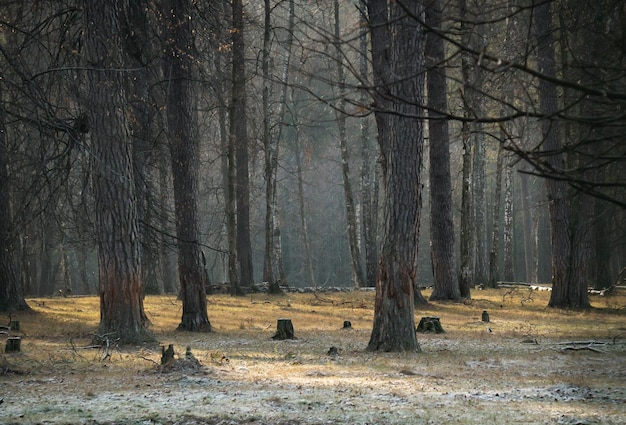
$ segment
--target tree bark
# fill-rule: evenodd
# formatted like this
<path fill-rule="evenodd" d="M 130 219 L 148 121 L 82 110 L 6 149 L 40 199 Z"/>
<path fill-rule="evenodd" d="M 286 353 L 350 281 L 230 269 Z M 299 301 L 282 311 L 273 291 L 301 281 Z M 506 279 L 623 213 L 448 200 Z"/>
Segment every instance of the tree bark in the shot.
<path fill-rule="evenodd" d="M 377 255 L 378 255 L 377 242 L 378 186 L 376 171 L 376 163 L 372 163 L 372 150 L 370 136 L 370 121 L 368 117 L 364 117 L 360 120 L 362 165 L 361 170 L 361 201 L 363 244 L 365 260 L 365 287 L 375 287 L 376 283 Z M 360 55 L 359 74 L 363 85 L 368 81 L 368 48 L 366 7 L 367 0 L 360 0 L 360 6 L 361 10 L 359 42 Z M 364 89 L 361 93 L 361 105 L 366 105 L 369 100 L 369 96 Z"/>
<path fill-rule="evenodd" d="M 129 90 L 129 104 L 131 108 L 132 118 L 130 122 L 133 145 L 132 155 L 136 186 L 138 213 L 141 229 L 140 233 L 142 254 L 142 280 L 145 286 L 144 293 L 155 294 L 162 294 L 164 290 L 163 280 L 158 277 L 158 242 L 160 238 L 154 231 L 153 213 L 155 206 L 156 191 L 152 175 L 151 162 L 155 156 L 153 125 L 155 121 L 155 112 L 152 108 L 153 103 L 151 99 L 150 86 L 154 83 L 150 77 L 150 63 L 154 56 L 152 44 L 148 37 L 149 31 L 149 25 L 146 5 L 144 1 L 129 2 L 129 11 L 127 32 L 131 35 L 125 39 L 125 52 L 128 58 L 129 66 L 140 71 L 135 71 L 135 75 L 130 79 Z"/>
<path fill-rule="evenodd" d="M 552 290 L 548 306 L 558 308 L 589 307 L 586 276 L 582 275 L 584 269 L 578 261 L 576 239 L 572 231 L 570 203 L 567 192 L 567 183 L 559 180 L 547 178 L 546 183 L 549 205 L 551 224 L 552 258 Z M 557 110 L 557 96 L 555 84 L 545 79 L 539 79 L 540 107 L 546 118 L 542 120 L 543 151 L 548 153 L 545 159 L 551 170 L 564 170 L 564 153 L 554 154 L 562 151 L 560 142 L 558 121 L 550 119 Z M 556 76 L 555 53 L 551 22 L 552 16 L 551 3 L 542 3 L 534 7 L 535 34 L 537 41 L 537 58 L 539 71 L 550 78 Z"/>
<path fill-rule="evenodd" d="M 501 146 L 498 149 L 496 170 L 495 179 L 495 187 L 492 217 L 492 236 L 489 260 L 489 273 L 487 283 L 487 287 L 496 288 L 499 275 L 499 262 L 500 242 L 500 214 L 502 183 L 502 178 L 504 158 L 504 152 Z M 501 137 L 504 139 L 505 135 L 501 133 Z"/>
<path fill-rule="evenodd" d="M 384 101 L 385 106 L 392 106 L 395 114 L 391 116 L 380 110 L 376 110 L 377 121 L 383 125 L 377 129 L 383 165 L 385 223 L 377 279 L 374 321 L 368 350 L 391 351 L 419 351 L 420 347 L 415 336 L 414 315 L 414 297 L 419 291 L 416 280 L 416 265 L 421 202 L 421 181 L 420 170 L 422 162 L 423 136 L 422 122 L 417 117 L 422 115 L 419 105 L 424 98 L 423 85 L 423 61 L 424 33 L 417 21 L 407 15 L 399 3 L 387 4 L 386 0 L 371 0 L 368 4 L 369 19 L 372 41 L 372 48 L 375 84 L 379 89 L 375 100 L 389 98 L 389 102 Z M 404 6 L 417 17 L 422 12 L 422 1 L 416 1 Z M 390 75 L 397 79 L 386 85 L 378 85 L 375 81 L 383 81 Z"/>
<path fill-rule="evenodd" d="M 30 308 L 24 298 L 23 290 L 19 276 L 14 254 L 17 250 L 16 245 L 17 241 L 13 235 L 12 223 L 9 198 L 10 198 L 8 167 L 9 158 L 7 146 L 7 134 L 5 126 L 5 107 L 2 87 L 4 80 L 0 74 L 0 312 L 29 310 Z"/>
<path fill-rule="evenodd" d="M 312 259 L 311 255 L 305 205 L 304 188 L 304 180 L 302 166 L 302 149 L 300 145 L 299 133 L 298 128 L 295 128 L 294 150 L 296 162 L 296 172 L 298 192 L 298 200 L 301 236 L 302 240 L 309 284 L 313 288 L 317 287 Z"/>
<path fill-rule="evenodd" d="M 334 59 L 336 67 L 337 77 L 339 88 L 339 100 L 336 109 L 336 117 L 340 147 L 343 183 L 344 195 L 346 212 L 348 240 L 350 249 L 352 272 L 355 287 L 364 287 L 365 278 L 363 274 L 360 245 L 359 228 L 350 173 L 350 158 L 348 147 L 346 130 L 345 99 L 345 80 L 341 42 L 339 8 L 339 1 L 334 0 L 334 30 L 336 55 Z"/>
<path fill-rule="evenodd" d="M 183 304 L 183 311 L 178 330 L 210 332 L 211 328 L 207 312 L 206 289 L 208 284 L 199 243 L 200 237 L 197 198 L 198 194 L 199 143 L 195 128 L 195 111 L 193 61 L 195 57 L 191 14 L 192 6 L 190 0 L 173 0 L 164 4 L 164 14 L 167 45 L 163 71 L 167 77 L 168 88 L 166 101 L 168 132 L 173 180 L 178 256 L 178 269 L 180 285 L 179 294 Z"/>
<path fill-rule="evenodd" d="M 94 174 L 93 179 L 95 202 L 95 231 L 98 248 L 99 270 L 100 321 L 98 334 L 115 334 L 122 343 L 135 343 L 155 340 L 146 328 L 147 319 L 143 307 L 139 240 L 134 178 L 132 167 L 129 126 L 125 112 L 127 107 L 125 74 L 119 70 L 124 68 L 121 24 L 127 13 L 122 2 L 102 2 L 98 0 L 83 0 L 83 14 L 86 62 L 93 69 L 88 72 L 86 104 L 90 123 Z"/>
<path fill-rule="evenodd" d="M 445 69 L 441 65 L 445 60 L 445 50 L 443 41 L 434 31 L 427 34 L 425 51 L 427 72 L 429 151 L 430 204 L 431 208 L 431 246 L 434 281 L 434 288 L 429 300 L 459 300 L 461 296 L 458 279 L 452 206 L 452 187 L 451 182 L 448 121 L 441 115 L 447 111 L 447 89 Z M 440 28 L 442 24 L 441 0 L 426 0 L 425 21 L 431 28 Z"/>
<path fill-rule="evenodd" d="M 282 292 L 280 284 L 287 284 L 284 269 L 282 265 L 282 247 L 278 209 L 278 194 L 277 177 L 279 152 L 286 109 L 286 98 L 289 81 L 289 73 L 295 21 L 295 7 L 294 0 L 289 0 L 289 11 L 287 31 L 287 39 L 284 46 L 284 56 L 281 72 L 281 85 L 275 124 L 277 131 L 271 132 L 270 83 L 271 85 L 270 68 L 271 5 L 269 0 L 265 0 L 264 10 L 265 14 L 263 60 L 263 78 L 264 82 L 263 97 L 263 112 L 264 116 L 263 135 L 265 159 L 266 194 L 265 243 L 263 280 L 269 283 L 269 292 L 277 294 Z"/>
<path fill-rule="evenodd" d="M 233 55 L 232 68 L 232 96 L 230 116 L 230 136 L 235 146 L 236 178 L 236 218 L 237 257 L 239 264 L 239 281 L 231 282 L 231 295 L 243 295 L 242 286 L 252 286 L 253 279 L 252 253 L 250 235 L 250 204 L 249 181 L 247 120 L 246 116 L 245 59 L 243 8 L 243 0 L 233 0 L 232 5 L 233 24 L 232 29 L 232 51 Z"/>
<path fill-rule="evenodd" d="M 513 201 L 512 178 L 512 166 L 508 163 L 504 170 L 504 227 L 503 231 L 504 237 L 504 279 L 510 282 L 515 280 L 513 257 Z"/>
<path fill-rule="evenodd" d="M 463 147 L 462 166 L 461 205 L 460 242 L 460 273 L 459 284 L 461 296 L 468 299 L 471 297 L 470 289 L 473 285 L 473 236 L 472 227 L 473 215 L 471 199 L 471 145 L 469 139 L 469 126 L 464 122 L 462 133 Z"/>

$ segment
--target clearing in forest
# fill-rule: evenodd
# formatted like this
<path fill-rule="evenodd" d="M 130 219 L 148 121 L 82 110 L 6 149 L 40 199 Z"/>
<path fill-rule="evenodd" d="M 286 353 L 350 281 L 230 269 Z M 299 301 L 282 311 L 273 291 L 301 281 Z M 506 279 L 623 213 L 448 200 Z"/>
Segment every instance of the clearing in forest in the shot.
<path fill-rule="evenodd" d="M 11 317 L 20 321 L 21 353 L 0 355 L 0 424 L 443 424 L 547 424 L 617 424 L 626 422 L 626 292 L 620 288 L 608 297 L 592 297 L 594 310 L 564 311 L 546 308 L 549 293 L 520 288 L 474 291 L 472 303 L 433 303 L 416 311 L 416 325 L 423 316 L 438 316 L 446 334 L 417 334 L 423 352 L 414 354 L 364 352 L 371 332 L 374 293 L 368 292 L 269 295 L 256 294 L 243 297 L 209 296 L 209 317 L 215 331 L 209 334 L 176 332 L 182 308 L 175 296 L 146 296 L 145 305 L 152 331 L 163 346 L 174 345 L 174 363 L 160 366 L 161 348 L 157 345 L 137 347 L 111 347 L 110 352 L 92 346 L 93 332 L 97 329 L 99 301 L 96 297 L 28 299 L 34 311 Z M 296 339 L 280 341 L 272 339 L 279 318 L 292 319 Z M 489 323 L 482 321 L 483 310 L 489 313 Z M 349 330 L 342 327 L 347 319 L 353 324 Z M 184 356 L 188 346 L 192 357 Z"/>

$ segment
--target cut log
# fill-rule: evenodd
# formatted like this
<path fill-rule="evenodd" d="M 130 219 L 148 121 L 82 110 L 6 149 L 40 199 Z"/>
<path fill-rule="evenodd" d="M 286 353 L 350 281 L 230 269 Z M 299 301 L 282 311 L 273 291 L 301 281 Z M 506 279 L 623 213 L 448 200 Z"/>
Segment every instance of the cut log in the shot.
<path fill-rule="evenodd" d="M 440 322 L 440 317 L 422 317 L 415 332 L 426 333 L 434 333 L 438 334 L 441 333 L 445 333 Z"/>
<path fill-rule="evenodd" d="M 165 346 L 161 346 L 162 351 L 161 364 L 161 365 L 165 365 L 170 363 L 173 359 L 174 355 L 174 351 L 173 344 L 169 344 L 167 349 L 165 349 Z"/>
<path fill-rule="evenodd" d="M 490 321 L 489 315 L 487 311 L 486 310 L 482 312 L 482 322 L 489 323 Z"/>
<path fill-rule="evenodd" d="M 19 337 L 9 337 L 6 342 L 5 353 L 8 353 L 21 352 L 21 338 Z"/>
<path fill-rule="evenodd" d="M 294 328 L 291 319 L 278 319 L 277 324 L 277 333 L 271 338 L 277 340 L 296 339 L 294 333 Z"/>

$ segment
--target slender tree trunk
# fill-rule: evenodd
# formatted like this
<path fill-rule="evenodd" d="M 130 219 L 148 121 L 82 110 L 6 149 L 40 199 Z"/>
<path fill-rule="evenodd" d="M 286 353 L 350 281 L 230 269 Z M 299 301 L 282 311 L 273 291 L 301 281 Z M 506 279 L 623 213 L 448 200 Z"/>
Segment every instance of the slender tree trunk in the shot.
<path fill-rule="evenodd" d="M 121 24 L 126 17 L 127 10 L 123 9 L 122 2 L 104 2 L 97 0 L 83 0 L 83 13 L 86 63 L 94 69 L 88 73 L 86 102 L 91 130 L 92 153 L 94 161 L 95 230 L 98 247 L 99 268 L 100 321 L 98 334 L 115 334 L 122 343 L 136 343 L 154 339 L 146 328 L 147 318 L 143 308 L 138 221 L 131 153 L 131 143 L 126 113 L 125 74 L 119 71 L 125 66 L 122 55 L 123 38 Z"/>
<path fill-rule="evenodd" d="M 287 32 L 287 39 L 284 46 L 285 51 L 281 72 L 281 83 L 276 122 L 277 131 L 271 132 L 271 113 L 269 105 L 270 91 L 270 78 L 269 65 L 270 61 L 271 11 L 271 5 L 269 0 L 265 0 L 265 16 L 263 62 L 263 74 L 264 82 L 263 99 L 264 121 L 263 131 L 265 159 L 266 192 L 265 247 L 263 280 L 269 283 L 269 293 L 281 293 L 280 283 L 286 284 L 286 278 L 282 262 L 282 247 L 278 209 L 278 197 L 277 176 L 279 151 L 286 108 L 286 97 L 289 79 L 289 73 L 295 21 L 295 7 L 294 0 L 289 0 L 289 12 Z"/>
<path fill-rule="evenodd" d="M 0 312 L 29 310 L 30 308 L 24 298 L 23 290 L 18 273 L 17 263 L 15 261 L 14 253 L 17 249 L 16 244 L 17 240 L 12 234 L 11 223 L 12 223 L 9 199 L 10 197 L 8 166 L 9 158 L 7 146 L 7 134 L 5 126 L 5 107 L 3 93 L 4 78 L 0 75 Z"/>
<path fill-rule="evenodd" d="M 166 231 L 170 229 L 170 216 L 169 212 L 170 198 L 169 170 L 171 170 L 171 164 L 167 160 L 169 156 L 167 150 L 167 146 L 160 147 L 159 158 L 159 203 L 162 209 L 162 213 L 159 219 L 160 228 Z M 178 293 L 177 275 L 172 260 L 172 251 L 170 243 L 170 237 L 162 232 L 159 236 L 160 258 L 160 273 L 164 288 L 164 292 L 169 294 Z"/>
<path fill-rule="evenodd" d="M 492 216 L 492 234 L 491 247 L 489 259 L 489 270 L 488 287 L 496 288 L 499 276 L 499 262 L 500 242 L 500 214 L 502 183 L 502 178 L 504 158 L 504 152 L 502 147 L 499 147 L 497 157 L 497 161 L 495 179 L 495 189 Z M 502 134 L 503 138 L 504 140 L 504 134 Z"/>
<path fill-rule="evenodd" d="M 212 13 L 215 24 L 217 46 L 215 46 L 216 53 L 214 58 L 215 74 L 214 83 L 215 91 L 219 104 L 217 113 L 220 131 L 221 167 L 224 195 L 225 215 L 225 226 L 227 238 L 227 249 L 228 253 L 227 264 L 227 279 L 232 289 L 232 285 L 238 285 L 239 279 L 239 266 L 237 258 L 236 198 L 236 188 L 235 147 L 233 138 L 230 136 L 227 121 L 228 102 L 227 87 L 232 87 L 232 73 L 224 70 L 230 60 L 223 58 L 229 51 L 220 47 L 229 43 L 230 38 L 224 29 L 225 25 L 223 21 L 230 20 L 226 16 L 228 6 L 226 0 L 217 0 L 210 3 L 213 8 Z"/>
<path fill-rule="evenodd" d="M 429 300 L 457 300 L 461 298 L 457 271 L 453 217 L 452 210 L 452 187 L 451 182 L 448 122 L 441 115 L 447 111 L 447 89 L 445 69 L 441 65 L 445 60 L 445 52 L 443 40 L 436 33 L 430 32 L 426 38 L 427 91 L 428 95 L 429 156 L 431 166 L 429 167 L 431 220 L 431 246 L 434 280 L 434 288 Z M 431 27 L 440 28 L 442 24 L 441 0 L 426 0 L 425 22 Z"/>
<path fill-rule="evenodd" d="M 377 258 L 378 251 L 377 244 L 378 185 L 375 164 L 371 164 L 372 152 L 370 137 L 370 122 L 368 116 L 360 119 L 362 164 L 361 171 L 361 201 L 363 244 L 365 259 L 365 287 L 376 287 Z M 362 84 L 367 85 L 368 75 L 368 50 L 366 6 L 367 0 L 360 0 L 360 8 L 361 8 L 359 41 L 360 45 L 360 67 L 359 71 Z M 366 105 L 370 97 L 364 89 L 361 93 L 361 104 Z"/>
<path fill-rule="evenodd" d="M 386 0 L 369 0 L 368 5 L 375 83 L 379 90 L 375 100 L 383 99 L 385 94 L 390 94 L 391 101 L 379 106 L 392 106 L 397 115 L 390 116 L 379 110 L 375 112 L 383 126 L 377 129 L 383 164 L 385 223 L 377 279 L 377 285 L 373 328 L 368 346 L 368 350 L 393 351 L 419 351 L 414 324 L 414 307 L 415 295 L 419 293 L 416 280 L 416 266 L 421 200 L 421 182 L 420 169 L 422 164 L 423 132 L 422 122 L 414 117 L 422 115 L 419 105 L 424 98 L 423 85 L 423 61 L 424 31 L 413 18 L 407 16 L 401 5 L 394 3 L 388 5 Z M 423 5 L 421 1 L 415 1 L 406 6 L 414 15 L 420 15 Z M 391 75 L 396 79 L 388 85 L 380 85 L 375 82 L 383 82 Z"/>
<path fill-rule="evenodd" d="M 513 228 L 513 201 L 512 178 L 512 166 L 508 163 L 504 170 L 504 252 L 504 280 L 510 282 L 515 280 L 513 256 Z"/>
<path fill-rule="evenodd" d="M 531 205 L 531 198 L 529 186 L 529 182 L 530 176 L 522 171 L 519 176 L 522 202 L 522 210 L 523 226 L 522 226 L 524 245 L 524 254 L 525 274 L 524 281 L 529 282 L 532 275 L 533 259 L 534 255 L 533 248 L 534 245 L 533 240 L 532 229 L 533 215 Z"/>
<path fill-rule="evenodd" d="M 309 284 L 313 288 L 317 287 L 312 259 L 310 250 L 310 246 L 306 218 L 305 204 L 304 189 L 303 185 L 304 181 L 302 166 L 302 151 L 299 138 L 298 130 L 296 127 L 295 145 L 296 173 L 298 188 L 298 200 L 302 240 Z"/>
<path fill-rule="evenodd" d="M 462 171 L 462 190 L 460 236 L 460 277 L 459 282 L 461 297 L 469 299 L 471 296 L 470 289 L 473 285 L 473 233 L 472 229 L 473 215 L 471 199 L 471 146 L 469 138 L 469 127 L 467 123 L 463 123 L 463 144 Z"/>
<path fill-rule="evenodd" d="M 164 63 L 164 72 L 168 80 L 167 98 L 166 103 L 168 132 L 172 169 L 178 253 L 178 270 L 180 285 L 180 297 L 183 303 L 183 311 L 178 330 L 210 332 L 211 328 L 207 312 L 206 288 L 208 284 L 201 250 L 197 199 L 198 195 L 199 143 L 196 133 L 194 114 L 195 106 L 193 76 L 194 45 L 191 14 L 192 6 L 190 0 L 173 0 L 164 4 L 165 31 L 167 35 L 166 56 Z"/>
<path fill-rule="evenodd" d="M 269 293 L 276 293 L 281 291 L 277 284 L 274 274 L 274 263 L 273 259 L 274 241 L 274 196 L 272 192 L 274 187 L 273 182 L 272 157 L 274 149 L 271 138 L 270 123 L 271 118 L 270 113 L 270 61 L 271 39 L 271 7 L 270 0 L 264 0 L 264 23 L 262 57 L 263 87 L 262 95 L 263 127 L 264 163 L 266 186 L 265 238 L 264 260 L 263 277 L 263 281 L 269 283 Z"/>
<path fill-rule="evenodd" d="M 337 69 L 337 77 L 339 85 L 339 99 L 336 111 L 336 118 L 340 145 L 343 183 L 346 212 L 348 241 L 349 242 L 353 279 L 356 287 L 363 287 L 365 280 L 363 273 L 361 255 L 359 232 L 359 226 L 356 209 L 350 174 L 350 158 L 348 148 L 346 129 L 346 117 L 344 112 L 345 106 L 345 80 L 343 64 L 343 55 L 341 45 L 340 23 L 339 12 L 339 1 L 334 0 L 334 25 L 335 45 L 336 53 L 335 62 Z"/>
<path fill-rule="evenodd" d="M 467 128 L 464 134 L 467 141 L 464 145 L 465 149 L 464 160 L 464 172 L 470 171 L 471 184 L 464 186 L 472 192 L 462 194 L 471 198 L 470 203 L 464 206 L 472 210 L 468 217 L 468 210 L 462 210 L 462 220 L 471 220 L 465 223 L 466 236 L 470 239 L 471 246 L 470 250 L 462 255 L 469 256 L 471 260 L 465 266 L 473 268 L 471 279 L 471 286 L 486 282 L 486 243 L 485 180 L 485 138 L 482 123 L 471 121 L 465 124 Z M 465 51 L 462 55 L 463 99 L 464 117 L 471 119 L 483 116 L 483 105 L 481 91 L 481 87 L 483 83 L 483 72 L 473 55 Z M 473 0 L 461 0 L 460 9 L 460 14 L 464 19 L 461 24 L 462 43 L 477 51 L 481 51 L 484 47 L 482 42 L 479 38 L 481 29 L 476 23 L 479 5 Z M 471 167 L 465 168 L 465 161 L 471 161 Z M 462 274 L 466 272 L 462 263 Z M 470 282 L 463 282 L 463 286 Z M 468 245 L 462 243 L 462 247 Z"/>
<path fill-rule="evenodd" d="M 253 283 L 253 276 L 252 255 L 250 235 L 250 204 L 248 160 L 248 138 L 247 133 L 245 73 L 243 4 L 242 0 L 233 0 L 232 5 L 233 19 L 232 34 L 232 52 L 233 56 L 232 67 L 233 78 L 232 83 L 232 98 L 230 116 L 230 136 L 235 146 L 236 175 L 237 255 L 239 265 L 240 281 L 231 282 L 231 295 L 243 295 L 242 286 L 250 287 Z"/>

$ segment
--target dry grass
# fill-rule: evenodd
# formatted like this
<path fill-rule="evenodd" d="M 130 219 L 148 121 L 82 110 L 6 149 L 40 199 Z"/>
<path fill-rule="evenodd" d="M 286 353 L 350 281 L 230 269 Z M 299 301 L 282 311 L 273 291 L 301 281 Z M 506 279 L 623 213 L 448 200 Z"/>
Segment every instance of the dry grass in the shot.
<path fill-rule="evenodd" d="M 0 423 L 270 423 L 472 423 L 621 423 L 626 414 L 626 347 L 626 292 L 620 292 L 605 298 L 593 298 L 594 309 L 583 311 L 560 311 L 546 308 L 549 293 L 499 289 L 474 292 L 471 304 L 434 303 L 416 312 L 416 316 L 440 316 L 445 335 L 417 335 L 424 352 L 416 354 L 365 353 L 373 316 L 373 293 L 291 294 L 276 297 L 260 294 L 238 298 L 222 295 L 209 297 L 209 316 L 215 332 L 208 334 L 175 332 L 182 311 L 180 302 L 171 296 L 146 297 L 145 306 L 154 334 L 162 344 L 173 343 L 181 359 L 190 345 L 202 368 L 181 367 L 165 372 L 159 365 L 160 353 L 158 345 L 113 350 L 112 358 L 101 362 L 104 352 L 88 347 L 99 320 L 99 301 L 94 297 L 29 299 L 34 312 L 18 315 L 23 333 L 22 354 L 0 355 L 0 379 L 7 383 L 0 388 L 5 403 L 0 409 Z M 272 341 L 278 317 L 293 320 L 297 341 Z M 562 342 L 592 340 L 600 343 L 581 350 L 569 350 Z M 488 310 L 492 322 L 481 322 L 481 311 Z M 326 354 L 332 345 L 340 350 L 336 358 Z M 344 320 L 351 320 L 352 330 L 341 329 Z"/>

